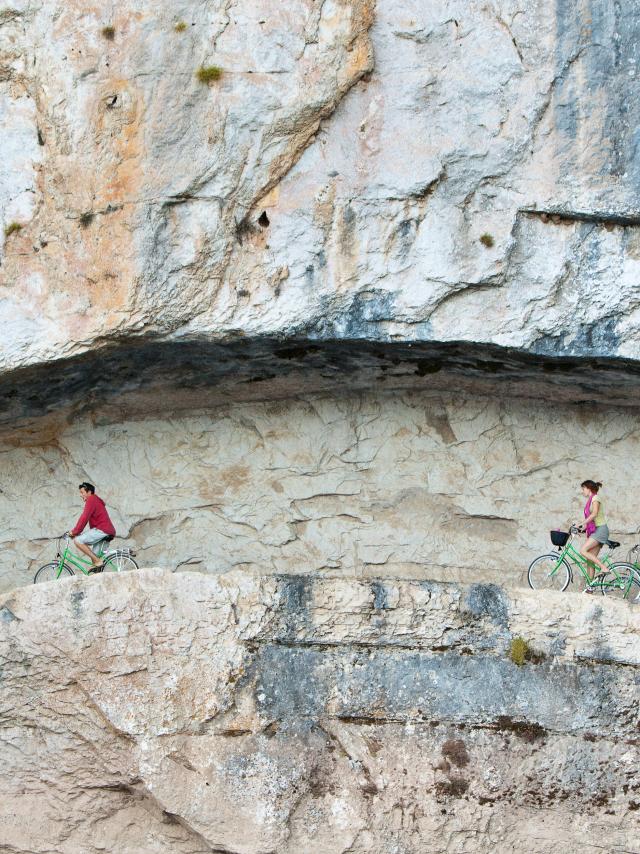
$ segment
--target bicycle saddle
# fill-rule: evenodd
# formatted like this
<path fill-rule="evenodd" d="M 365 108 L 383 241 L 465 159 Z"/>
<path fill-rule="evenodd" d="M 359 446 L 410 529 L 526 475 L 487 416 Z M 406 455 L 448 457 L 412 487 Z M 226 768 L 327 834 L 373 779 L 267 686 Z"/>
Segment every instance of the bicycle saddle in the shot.
<path fill-rule="evenodd" d="M 114 539 L 114 535 L 109 535 L 104 538 L 105 543 L 106 542 L 110 542 Z"/>
<path fill-rule="evenodd" d="M 606 544 L 609 548 L 611 550 L 618 548 L 620 546 L 620 542 L 617 542 L 612 540 L 608 540 Z"/>

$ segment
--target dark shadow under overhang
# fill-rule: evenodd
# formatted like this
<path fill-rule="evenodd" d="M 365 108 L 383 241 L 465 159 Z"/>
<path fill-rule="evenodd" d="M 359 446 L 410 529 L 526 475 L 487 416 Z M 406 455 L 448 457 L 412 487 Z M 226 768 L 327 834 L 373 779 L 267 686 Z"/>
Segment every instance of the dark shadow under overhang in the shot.
<path fill-rule="evenodd" d="M 11 372 L 0 377 L 0 432 L 4 434 L 25 430 L 32 435 L 48 430 L 45 424 L 66 423 L 82 415 L 97 418 L 102 422 L 152 416 L 168 416 L 184 411 L 202 410 L 236 401 L 279 399 L 310 393 L 410 389 L 521 397 L 580 404 L 640 407 L 640 362 L 591 354 L 587 357 L 538 355 L 525 351 L 488 344 L 461 342 L 375 342 L 370 340 L 260 339 L 239 338 L 222 342 L 204 338 L 173 341 L 146 338 Z"/>

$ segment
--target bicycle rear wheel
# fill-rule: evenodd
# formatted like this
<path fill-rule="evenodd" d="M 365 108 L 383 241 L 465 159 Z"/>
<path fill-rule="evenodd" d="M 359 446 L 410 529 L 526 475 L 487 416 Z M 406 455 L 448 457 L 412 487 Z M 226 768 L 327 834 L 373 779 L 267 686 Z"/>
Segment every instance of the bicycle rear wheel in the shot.
<path fill-rule="evenodd" d="M 121 552 L 117 552 L 105 559 L 103 572 L 121 572 L 134 570 L 139 568 L 137 563 L 130 554 Z"/>
<path fill-rule="evenodd" d="M 59 563 L 54 561 L 42 566 L 36 573 L 34 577 L 34 584 L 43 583 L 61 578 L 61 579 L 70 577 L 74 575 L 74 572 L 67 565 L 63 565 L 59 575 L 58 574 L 59 568 Z"/>
<path fill-rule="evenodd" d="M 548 554 L 537 557 L 528 568 L 528 582 L 530 587 L 535 590 L 553 590 L 561 592 L 566 590 L 571 578 L 570 568 L 565 559 L 556 554 Z"/>
<path fill-rule="evenodd" d="M 612 598 L 626 601 L 637 604 L 640 603 L 640 576 L 633 565 L 626 563 L 617 563 L 602 577 L 601 586 L 603 595 Z"/>

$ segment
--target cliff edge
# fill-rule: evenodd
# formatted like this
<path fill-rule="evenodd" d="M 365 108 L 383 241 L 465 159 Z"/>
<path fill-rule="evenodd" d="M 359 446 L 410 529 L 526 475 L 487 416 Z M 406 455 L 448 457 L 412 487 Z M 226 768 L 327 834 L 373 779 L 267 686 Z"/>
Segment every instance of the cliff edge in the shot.
<path fill-rule="evenodd" d="M 418 581 L 325 579 L 232 573 L 215 578 L 147 570 L 138 573 L 48 584 L 14 591 L 0 601 L 0 650 L 3 663 L 0 846 L 7 851 L 91 853 L 108 849 L 121 853 L 184 852 L 371 854 L 434 852 L 624 852 L 635 845 L 640 791 L 638 771 L 638 614 L 623 604 L 588 597 L 504 591 L 493 585 L 462 586 Z"/>

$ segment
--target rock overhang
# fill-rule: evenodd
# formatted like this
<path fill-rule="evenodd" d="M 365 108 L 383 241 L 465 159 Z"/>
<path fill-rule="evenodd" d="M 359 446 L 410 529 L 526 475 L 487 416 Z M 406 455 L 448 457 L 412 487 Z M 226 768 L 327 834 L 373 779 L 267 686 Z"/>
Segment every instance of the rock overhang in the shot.
<path fill-rule="evenodd" d="M 551 355 L 549 346 L 534 352 L 470 342 L 398 341 L 363 339 L 328 339 L 317 336 L 278 338 L 261 337 L 219 341 L 204 337 L 185 340 L 140 339 L 106 346 L 99 350 L 6 373 L 0 379 L 0 431 L 26 427 L 37 431 L 40 421 L 57 417 L 63 420 L 100 411 L 103 418 L 162 414 L 174 411 L 202 410 L 225 402 L 293 397 L 303 392 L 330 391 L 341 393 L 376 386 L 380 389 L 457 390 L 462 393 L 495 394 L 572 403 L 585 403 L 635 407 L 640 405 L 640 365 L 635 360 L 592 354 Z"/>

